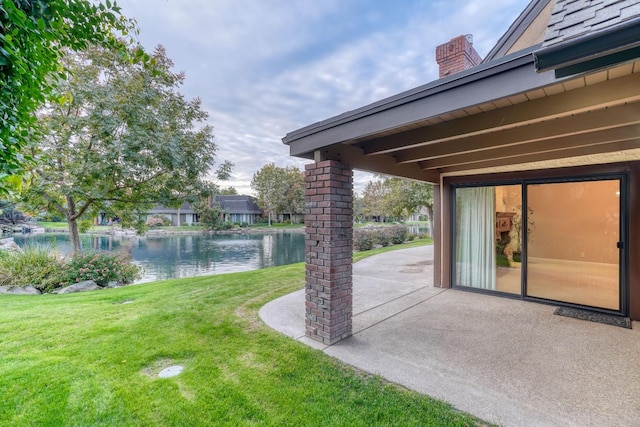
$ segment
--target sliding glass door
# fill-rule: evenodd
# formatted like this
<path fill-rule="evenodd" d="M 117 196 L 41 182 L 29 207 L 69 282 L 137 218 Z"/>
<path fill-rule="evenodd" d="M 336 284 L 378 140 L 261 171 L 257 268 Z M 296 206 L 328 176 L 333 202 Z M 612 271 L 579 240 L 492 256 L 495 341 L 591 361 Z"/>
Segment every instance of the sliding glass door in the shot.
<path fill-rule="evenodd" d="M 527 185 L 527 202 L 530 214 L 528 220 L 531 225 L 527 238 L 527 265 L 526 296 L 620 311 L 620 251 L 618 247 L 620 240 L 620 180 L 606 180 L 531 184 Z"/>
<path fill-rule="evenodd" d="M 622 243 L 621 196 L 624 186 L 622 176 L 609 178 L 589 178 L 561 181 L 522 181 L 516 184 L 502 185 L 461 186 L 454 188 L 454 221 L 452 281 L 454 286 L 463 287 L 572 304 L 619 312 L 623 311 L 620 272 L 620 264 Z"/>
<path fill-rule="evenodd" d="M 521 242 L 516 239 L 516 231 L 520 230 L 518 215 L 522 194 L 520 185 L 504 185 L 498 186 L 467 187 L 456 189 L 455 268 L 454 285 L 514 294 L 521 294 L 521 276 L 519 251 Z"/>

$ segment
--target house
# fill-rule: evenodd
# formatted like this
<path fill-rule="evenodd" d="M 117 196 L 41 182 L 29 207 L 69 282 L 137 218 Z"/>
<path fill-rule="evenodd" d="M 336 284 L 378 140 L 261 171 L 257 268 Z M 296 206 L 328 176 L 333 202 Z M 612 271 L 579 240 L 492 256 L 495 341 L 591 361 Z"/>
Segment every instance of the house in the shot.
<path fill-rule="evenodd" d="M 306 334 L 329 345 L 351 335 L 352 168 L 431 182 L 435 185 L 434 228 L 434 282 L 437 286 L 579 308 L 606 315 L 640 320 L 640 153 L 640 1 L 534 0 L 528 5 L 482 62 L 470 37 L 459 36 L 437 48 L 436 59 L 441 68 L 441 78 L 433 82 L 291 132 L 282 139 L 293 155 L 311 160 L 306 169 L 306 265 Z"/>
<path fill-rule="evenodd" d="M 147 213 L 147 219 L 148 219 L 155 215 L 159 215 L 168 218 L 170 222 L 170 225 L 175 226 L 191 225 L 199 223 L 199 216 L 195 211 L 191 203 L 185 202 L 178 208 L 172 208 L 161 205 L 157 205 Z"/>
<path fill-rule="evenodd" d="M 215 200 L 219 204 L 224 216 L 224 221 L 240 224 L 244 223 L 253 224 L 261 217 L 261 211 L 257 205 L 254 197 L 243 195 L 216 195 Z M 190 225 L 199 223 L 199 217 L 191 203 L 185 202 L 178 208 L 171 208 L 161 205 L 157 205 L 147 213 L 147 220 L 154 215 L 160 215 L 169 219 L 171 225 L 175 226 Z"/>
<path fill-rule="evenodd" d="M 218 195 L 214 198 L 224 212 L 224 220 L 234 223 L 243 224 L 241 223 L 253 224 L 262 216 L 262 212 L 256 202 L 254 197 L 242 195 Z"/>

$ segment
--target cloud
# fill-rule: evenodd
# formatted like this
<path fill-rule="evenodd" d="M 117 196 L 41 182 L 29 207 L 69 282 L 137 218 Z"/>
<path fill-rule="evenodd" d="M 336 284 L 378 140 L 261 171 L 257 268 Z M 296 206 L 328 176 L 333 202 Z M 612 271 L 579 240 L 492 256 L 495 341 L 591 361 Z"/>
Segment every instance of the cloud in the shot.
<path fill-rule="evenodd" d="M 236 163 L 231 184 L 243 193 L 250 192 L 249 184 L 253 173 L 266 163 L 301 166 L 308 161 L 291 158 L 280 139 L 288 132 L 437 79 L 437 66 L 434 59 L 435 46 L 461 34 L 473 33 L 477 50 L 484 56 L 528 2 L 524 0 L 464 1 L 460 0 L 436 1 L 405 0 L 400 7 L 393 2 L 371 2 L 367 0 L 215 0 L 120 0 L 124 13 L 138 20 L 141 30 L 140 40 L 148 48 L 163 43 L 177 70 L 186 71 L 186 81 L 182 91 L 189 97 L 200 97 L 214 127 L 220 158 Z M 362 188 L 369 175 L 357 174 L 357 190 Z"/>

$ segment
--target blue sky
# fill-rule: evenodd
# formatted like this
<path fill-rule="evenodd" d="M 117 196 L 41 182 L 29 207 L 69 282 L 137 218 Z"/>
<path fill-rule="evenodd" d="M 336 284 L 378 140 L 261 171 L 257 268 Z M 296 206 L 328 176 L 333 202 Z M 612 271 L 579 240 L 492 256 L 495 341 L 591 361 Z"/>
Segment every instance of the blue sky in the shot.
<path fill-rule="evenodd" d="M 438 78 L 434 54 L 436 46 L 462 34 L 473 34 L 475 47 L 483 57 L 527 5 L 527 0 L 248 0 L 118 0 L 124 14 L 137 20 L 140 28 L 139 40 L 149 50 L 162 43 L 177 70 L 186 72 L 186 82 L 180 91 L 190 98 L 200 97 L 213 125 L 219 160 L 230 160 L 236 164 L 232 179 L 223 185 L 233 185 L 240 193 L 249 194 L 252 175 L 264 164 L 273 162 L 280 166 L 303 166 L 307 161 L 289 157 L 281 138 L 293 130 L 429 82 Z M 361 191 L 370 175 L 356 172 L 356 191 Z"/>

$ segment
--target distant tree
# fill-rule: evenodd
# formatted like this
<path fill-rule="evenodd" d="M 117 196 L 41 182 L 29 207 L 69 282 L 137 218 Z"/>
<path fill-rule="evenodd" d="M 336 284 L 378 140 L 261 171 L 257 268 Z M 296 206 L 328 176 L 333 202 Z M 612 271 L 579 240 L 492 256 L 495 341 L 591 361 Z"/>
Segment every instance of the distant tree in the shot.
<path fill-rule="evenodd" d="M 49 104 L 40 116 L 44 138 L 28 147 L 35 161 L 25 176 L 23 200 L 30 206 L 61 214 L 68 222 L 74 251 L 81 251 L 78 230 L 78 219 L 97 216 L 100 211 L 120 218 L 124 225 L 144 229 L 145 219 L 142 214 L 158 203 L 168 206 L 179 206 L 187 195 L 202 194 L 211 191 L 213 184 L 204 179 L 214 162 L 216 149 L 211 127 L 203 124 L 207 117 L 199 99 L 187 100 L 178 92 L 185 75 L 171 72 L 172 63 L 162 47 L 157 48 L 148 64 L 133 63 L 116 50 L 99 47 L 90 47 L 79 53 L 69 53 L 64 57 L 68 80 L 59 85 L 58 102 Z M 232 165 L 224 162 L 218 170 L 219 178 L 227 175 Z"/>
<path fill-rule="evenodd" d="M 251 187 L 257 194 L 257 204 L 268 216 L 268 223 L 271 227 L 272 219 L 272 215 L 277 215 L 278 211 L 278 207 L 282 205 L 282 195 L 285 190 L 285 177 L 286 173 L 284 169 L 276 166 L 274 163 L 269 163 L 254 174 L 251 183 Z"/>
<path fill-rule="evenodd" d="M 304 172 L 293 166 L 285 168 L 284 173 L 285 181 L 278 210 L 283 213 L 287 213 L 291 215 L 295 215 L 304 213 L 305 203 L 305 177 Z"/>
<path fill-rule="evenodd" d="M 220 189 L 217 193 L 217 194 L 222 195 L 238 195 L 238 193 L 236 189 L 234 187 L 230 186 L 229 187 L 223 188 Z"/>
<path fill-rule="evenodd" d="M 128 41 L 116 38 L 116 34 L 125 35 L 138 32 L 134 22 L 123 17 L 115 1 L 69 0 L 1 0 L 0 5 L 0 88 L 2 102 L 0 102 L 0 139 L 2 147 L 0 151 L 0 193 L 8 192 L 12 175 L 20 173 L 25 162 L 31 159 L 23 150 L 27 143 L 37 137 L 35 113 L 51 95 L 64 73 L 60 65 L 66 47 L 77 51 L 91 44 L 114 47 L 124 53 Z M 147 55 L 141 50 L 136 50 L 139 59 Z"/>
<path fill-rule="evenodd" d="M 357 195 L 359 194 L 354 193 L 353 202 L 353 216 L 355 221 L 359 221 L 360 222 L 364 220 L 363 204 L 363 200 L 362 196 Z"/>
<path fill-rule="evenodd" d="M 385 197 L 388 193 L 388 189 L 385 185 L 384 181 L 380 180 L 375 180 L 367 182 L 367 183 L 363 192 L 362 201 L 362 211 L 365 217 L 377 217 L 381 220 L 384 221 L 389 214 L 385 205 Z"/>
<path fill-rule="evenodd" d="M 303 214 L 305 202 L 304 196 L 305 178 L 303 172 L 297 168 L 292 166 L 284 168 L 275 166 L 275 163 L 269 163 L 254 174 L 251 184 L 252 189 L 257 193 L 257 202 L 259 207 L 268 214 L 268 221 L 270 226 L 271 224 L 273 215 L 277 216 L 279 213 L 298 214 Z"/>
<path fill-rule="evenodd" d="M 428 216 L 429 224 L 431 229 L 433 221 L 433 186 L 430 184 L 397 177 L 379 176 L 377 180 L 368 182 L 363 193 L 362 202 L 363 206 L 362 210 L 365 216 L 375 216 L 380 217 L 384 220 L 388 217 L 400 219 L 406 218 L 418 212 L 421 208 L 425 208 Z"/>
<path fill-rule="evenodd" d="M 224 228 L 224 219 L 223 221 L 224 212 L 220 207 L 218 203 L 214 202 L 209 203 L 208 198 L 202 198 L 199 202 L 194 204 L 194 209 L 199 217 L 199 221 L 206 229 L 214 231 L 220 230 Z"/>
<path fill-rule="evenodd" d="M 0 200 L 0 223 L 7 223 L 14 224 L 18 221 L 21 221 L 25 219 L 25 217 L 23 213 L 16 209 L 16 206 L 14 202 L 7 200 Z"/>
<path fill-rule="evenodd" d="M 384 202 L 386 209 L 392 216 L 400 218 L 405 218 L 419 212 L 420 208 L 425 207 L 429 223 L 429 229 L 432 230 L 433 216 L 433 185 L 431 184 L 402 178 L 392 177 L 386 177 L 383 182 L 388 189 Z"/>

